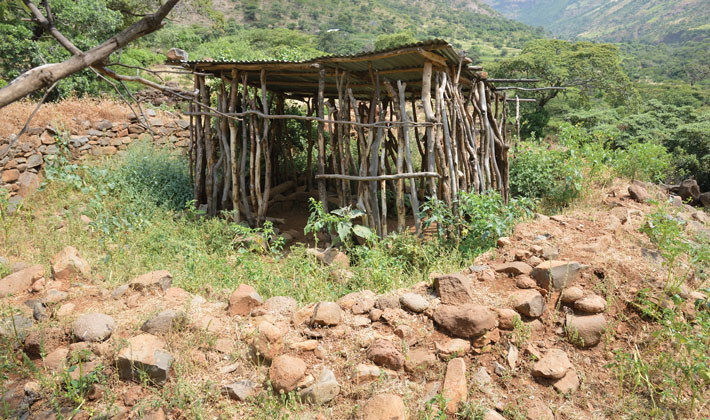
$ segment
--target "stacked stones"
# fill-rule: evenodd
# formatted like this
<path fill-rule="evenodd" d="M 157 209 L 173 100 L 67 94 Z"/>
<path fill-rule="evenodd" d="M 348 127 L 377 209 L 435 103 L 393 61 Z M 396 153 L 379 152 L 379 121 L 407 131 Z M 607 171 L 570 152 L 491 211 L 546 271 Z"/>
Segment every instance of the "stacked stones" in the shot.
<path fill-rule="evenodd" d="M 120 122 L 113 122 L 108 120 L 88 121 L 81 121 L 78 129 L 72 130 L 67 146 L 74 158 L 80 158 L 87 154 L 96 155 L 113 155 L 126 148 L 136 140 L 150 142 L 175 149 L 188 150 L 190 139 L 188 121 L 167 116 L 158 118 L 153 110 L 147 110 L 148 123 L 154 134 L 153 138 L 136 119 Z M 58 130 L 51 126 L 45 127 L 30 127 L 19 141 L 14 142 L 14 136 L 0 144 L 0 188 L 4 188 L 11 197 L 19 196 L 12 201 L 16 204 L 30 193 L 38 188 L 41 180 L 40 173 L 45 163 L 54 159 L 60 152 L 60 146 L 57 142 Z"/>

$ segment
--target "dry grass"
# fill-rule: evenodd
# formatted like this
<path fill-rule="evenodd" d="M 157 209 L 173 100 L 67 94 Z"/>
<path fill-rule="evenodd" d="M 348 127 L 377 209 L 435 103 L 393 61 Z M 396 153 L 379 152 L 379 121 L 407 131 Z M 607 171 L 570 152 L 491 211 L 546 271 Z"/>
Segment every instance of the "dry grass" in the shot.
<path fill-rule="evenodd" d="M 80 99 L 70 98 L 54 103 L 47 103 L 43 104 L 31 122 L 30 126 L 46 126 L 50 124 L 58 128 L 62 127 L 67 130 L 74 131 L 81 127 L 81 122 L 85 120 L 94 121 L 105 119 L 116 121 L 127 120 L 131 115 L 130 109 L 124 104 L 107 98 L 84 98 Z M 10 134 L 19 132 L 36 106 L 36 101 L 23 100 L 9 105 L 0 110 L 0 121 L 4 122 L 0 126 L 0 143 L 4 143 Z"/>

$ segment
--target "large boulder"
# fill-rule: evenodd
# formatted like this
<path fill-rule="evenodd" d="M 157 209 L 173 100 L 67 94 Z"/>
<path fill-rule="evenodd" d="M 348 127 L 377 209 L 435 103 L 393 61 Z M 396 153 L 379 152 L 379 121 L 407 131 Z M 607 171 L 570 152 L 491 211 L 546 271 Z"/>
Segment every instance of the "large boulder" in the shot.
<path fill-rule="evenodd" d="M 671 186 L 670 189 L 671 192 L 681 197 L 683 202 L 694 202 L 698 200 L 700 196 L 700 190 L 696 180 L 692 179 L 688 179 L 683 181 L 678 185 Z"/>
<path fill-rule="evenodd" d="M 532 271 L 532 276 L 537 282 L 540 287 L 546 290 L 560 290 L 570 285 L 577 277 L 583 266 L 577 262 L 571 261 L 552 260 L 543 262 L 537 266 Z"/>
<path fill-rule="evenodd" d="M 150 381 L 158 385 L 163 385 L 168 379 L 171 365 L 174 359 L 171 354 L 164 350 L 165 343 L 159 338 L 150 334 L 142 334 L 129 339 L 126 346 L 120 350 L 117 356 L 116 363 L 120 378 L 124 380 L 141 380 L 144 373 Z"/>
<path fill-rule="evenodd" d="M 473 285 L 471 280 L 462 274 L 448 274 L 434 277 L 434 288 L 442 303 L 454 305 L 459 304 L 464 304 L 473 302 Z"/>
<path fill-rule="evenodd" d="M 66 246 L 61 252 L 54 256 L 52 263 L 52 273 L 55 280 L 58 281 L 65 282 L 70 281 L 77 277 L 90 280 L 91 272 L 88 262 L 81 257 L 77 249 L 71 246 Z"/>
<path fill-rule="evenodd" d="M 433 315 L 434 321 L 449 334 L 456 337 L 467 338 L 477 338 L 498 326 L 498 316 L 494 311 L 486 307 L 474 304 L 467 304 L 465 305 L 439 305 Z"/>
<path fill-rule="evenodd" d="M 40 265 L 34 265 L 34 266 L 18 271 L 0 279 L 0 297 L 5 297 L 12 294 L 18 294 L 30 288 L 35 281 L 45 276 L 45 272 L 44 267 Z"/>
<path fill-rule="evenodd" d="M 81 316 L 72 324 L 72 331 L 74 339 L 78 341 L 95 342 L 100 342 L 105 340 L 110 337 L 112 333 L 116 328 L 116 324 L 113 318 L 107 315 L 99 313 L 90 313 Z"/>

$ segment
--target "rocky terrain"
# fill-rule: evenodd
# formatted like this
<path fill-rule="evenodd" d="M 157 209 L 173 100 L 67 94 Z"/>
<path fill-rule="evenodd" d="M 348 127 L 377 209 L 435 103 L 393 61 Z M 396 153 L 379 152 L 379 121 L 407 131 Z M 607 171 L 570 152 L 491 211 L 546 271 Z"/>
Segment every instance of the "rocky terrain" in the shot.
<path fill-rule="evenodd" d="M 0 281 L 0 299 L 3 309 L 0 335 L 9 353 L 5 358 L 23 366 L 5 380 L 3 416 L 10 418 L 185 419 L 184 404 L 203 404 L 204 418 L 393 419 L 435 418 L 504 419 L 595 419 L 618 418 L 619 381 L 608 367 L 615 349 L 628 349 L 643 343 L 653 326 L 633 304 L 642 291 L 663 306 L 671 293 L 681 295 L 686 322 L 693 323 L 696 299 L 705 299 L 699 274 L 691 269 L 685 283 L 668 288 L 666 269 L 659 254 L 639 230 L 652 208 L 646 199 L 670 199 L 658 188 L 638 183 L 630 186 L 618 184 L 604 190 L 601 204 L 551 217 L 540 215 L 517 226 L 511 236 L 498 239 L 498 248 L 481 255 L 464 273 L 432 273 L 430 281 L 380 295 L 368 290 L 355 291 L 335 301 L 300 303 L 287 296 L 260 296 L 248 283 L 201 298 L 173 285 L 173 276 L 159 267 L 119 286 L 93 276 L 91 266 L 67 238 L 66 248 L 45 264 L 29 266 L 21 260 L 5 261 L 14 271 Z M 691 234 L 708 234 L 708 214 L 670 197 Z M 348 256 L 315 249 L 310 255 L 335 269 L 347 270 Z M 86 400 L 78 408 L 71 404 L 73 392 L 86 392 Z"/>

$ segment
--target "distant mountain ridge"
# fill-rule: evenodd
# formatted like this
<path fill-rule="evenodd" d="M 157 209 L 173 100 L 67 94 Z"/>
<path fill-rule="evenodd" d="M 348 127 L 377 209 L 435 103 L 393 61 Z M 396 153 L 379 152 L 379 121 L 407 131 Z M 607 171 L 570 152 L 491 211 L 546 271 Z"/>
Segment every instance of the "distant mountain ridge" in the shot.
<path fill-rule="evenodd" d="M 710 1 L 706 0 L 487 0 L 492 7 L 508 17 L 530 25 L 539 25 L 562 37 L 618 42 L 629 41 L 658 42 L 669 43 L 691 41 L 705 41 L 710 39 Z"/>

